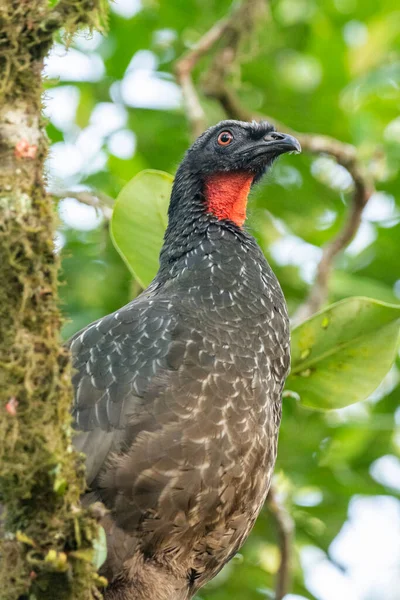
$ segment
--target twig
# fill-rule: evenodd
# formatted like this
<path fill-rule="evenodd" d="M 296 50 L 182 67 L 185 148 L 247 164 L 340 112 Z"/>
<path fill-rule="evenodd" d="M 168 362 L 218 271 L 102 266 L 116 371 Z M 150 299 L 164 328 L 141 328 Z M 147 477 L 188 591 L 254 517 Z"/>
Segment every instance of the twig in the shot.
<path fill-rule="evenodd" d="M 275 600 L 282 600 L 290 589 L 291 581 L 291 564 L 292 546 L 294 530 L 294 521 L 284 506 L 279 500 L 274 484 L 271 484 L 267 499 L 267 504 L 275 519 L 278 531 L 278 535 L 281 555 L 281 560 L 277 575 L 275 595 Z"/>
<path fill-rule="evenodd" d="M 214 24 L 209 31 L 205 33 L 193 48 L 177 61 L 175 68 L 176 78 L 181 87 L 187 117 L 194 137 L 198 137 L 206 127 L 206 116 L 199 99 L 198 93 L 193 83 L 192 72 L 201 58 L 207 54 L 218 41 L 223 40 L 225 49 L 231 54 L 231 48 L 235 48 L 235 54 L 244 33 L 252 30 L 253 21 L 265 11 L 266 5 L 265 0 L 244 0 L 238 7 L 233 9 L 230 15 Z M 213 72 L 216 72 L 217 66 L 214 66 Z M 233 62 L 233 56 L 228 58 Z"/>
<path fill-rule="evenodd" d="M 175 71 L 177 80 L 181 87 L 186 112 L 192 132 L 193 137 L 197 137 L 202 133 L 206 126 L 206 117 L 193 82 L 192 75 L 192 71 L 195 66 L 201 57 L 205 55 L 221 36 L 227 26 L 228 20 L 224 19 L 215 24 L 199 41 L 191 50 L 178 60 L 175 66 Z"/>
<path fill-rule="evenodd" d="M 354 182 L 354 190 L 350 209 L 342 228 L 337 235 L 329 243 L 324 246 L 322 256 L 318 265 L 315 279 L 308 296 L 304 303 L 298 309 L 293 318 L 293 323 L 298 323 L 306 319 L 319 310 L 327 300 L 329 278 L 332 272 L 334 260 L 349 244 L 356 234 L 361 223 L 362 213 L 365 206 L 372 193 L 372 188 L 364 181 Z"/>
<path fill-rule="evenodd" d="M 256 29 L 265 21 L 268 14 L 268 0 L 243 0 L 232 14 L 228 21 L 225 33 L 221 40 L 221 44 L 219 49 L 216 53 L 204 80 L 203 88 L 207 95 L 208 87 L 215 89 L 224 84 L 234 65 L 236 66 L 238 53 L 244 41 L 254 35 Z"/>
<path fill-rule="evenodd" d="M 346 168 L 352 177 L 354 187 L 349 211 L 341 229 L 338 233 L 329 243 L 324 246 L 322 257 L 317 267 L 316 276 L 307 298 L 297 311 L 293 318 L 293 322 L 297 323 L 309 317 L 321 308 L 328 298 L 328 285 L 335 259 L 350 243 L 355 236 L 360 226 L 363 211 L 374 190 L 373 179 L 366 173 L 358 159 L 356 147 L 329 137 L 315 134 L 296 134 L 304 150 L 313 153 L 324 153 L 334 157 L 339 164 Z"/>
<path fill-rule="evenodd" d="M 97 191 L 95 192 L 86 191 L 59 190 L 55 191 L 50 191 L 51 195 L 60 199 L 67 198 L 73 198 L 83 204 L 94 207 L 96 210 L 101 212 L 106 220 L 110 220 L 112 215 L 112 207 L 114 200 L 110 197 L 102 192 Z"/>

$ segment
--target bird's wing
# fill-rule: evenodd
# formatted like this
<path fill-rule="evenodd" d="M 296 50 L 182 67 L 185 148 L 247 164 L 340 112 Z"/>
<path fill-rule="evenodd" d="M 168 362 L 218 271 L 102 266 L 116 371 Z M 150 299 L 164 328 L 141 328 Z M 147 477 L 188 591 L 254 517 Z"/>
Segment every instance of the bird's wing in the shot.
<path fill-rule="evenodd" d="M 170 373 L 176 368 L 177 348 L 173 338 L 178 335 L 176 319 L 171 313 L 169 300 L 143 296 L 116 312 L 101 319 L 77 334 L 70 340 L 69 345 L 73 357 L 75 398 L 73 409 L 74 427 L 79 431 L 74 440 L 74 445 L 88 456 L 87 477 L 89 484 L 93 481 L 111 449 L 128 445 L 126 428 L 129 424 L 130 443 L 136 426 L 140 429 L 154 430 L 156 424 L 151 421 L 155 419 L 147 409 L 149 396 L 155 396 L 155 388 L 167 383 Z"/>

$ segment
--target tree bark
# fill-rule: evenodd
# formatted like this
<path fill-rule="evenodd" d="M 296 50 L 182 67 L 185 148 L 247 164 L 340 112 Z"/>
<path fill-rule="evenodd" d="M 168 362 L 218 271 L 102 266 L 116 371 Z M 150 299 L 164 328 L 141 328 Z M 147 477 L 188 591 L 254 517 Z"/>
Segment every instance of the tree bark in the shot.
<path fill-rule="evenodd" d="M 48 0 L 3 0 L 0 7 L 0 500 L 3 506 L 2 519 L 3 538 L 0 550 L 0 597 L 4 600 L 13 600 L 22 596 L 36 599 L 89 600 L 94 598 L 95 568 L 90 561 L 93 552 L 92 543 L 98 532 L 94 518 L 79 508 L 79 498 L 85 486 L 83 461 L 72 449 L 69 411 L 71 402 L 71 373 L 69 357 L 60 344 L 59 332 L 61 323 L 57 293 L 58 260 L 54 252 L 55 225 L 53 204 L 44 187 L 43 166 L 47 151 L 47 141 L 41 109 L 42 77 L 43 60 L 52 43 L 52 35 L 61 25 L 72 30 L 79 25 L 94 25 L 101 15 L 103 0 L 62 0 L 50 11 Z"/>

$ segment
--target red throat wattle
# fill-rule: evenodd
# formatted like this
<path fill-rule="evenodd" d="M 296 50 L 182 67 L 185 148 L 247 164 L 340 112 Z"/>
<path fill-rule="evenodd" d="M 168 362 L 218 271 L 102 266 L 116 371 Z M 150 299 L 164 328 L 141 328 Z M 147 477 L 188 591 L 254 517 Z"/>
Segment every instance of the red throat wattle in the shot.
<path fill-rule="evenodd" d="M 207 178 L 205 182 L 205 194 L 207 206 L 207 210 L 219 219 L 229 219 L 239 226 L 242 226 L 246 217 L 246 209 L 249 191 L 254 178 L 254 174 L 246 172 L 220 172 L 212 175 Z"/>

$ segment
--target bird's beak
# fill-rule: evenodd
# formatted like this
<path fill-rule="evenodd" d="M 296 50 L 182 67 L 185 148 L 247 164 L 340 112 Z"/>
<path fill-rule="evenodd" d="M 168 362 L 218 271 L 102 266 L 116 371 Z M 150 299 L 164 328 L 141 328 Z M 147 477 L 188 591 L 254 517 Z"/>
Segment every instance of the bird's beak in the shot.
<path fill-rule="evenodd" d="M 295 137 L 291 135 L 278 132 L 275 132 L 276 139 L 269 142 L 268 141 L 268 145 L 272 147 L 275 152 L 276 150 L 281 154 L 291 152 L 296 153 L 301 153 L 301 146 L 299 142 Z"/>
<path fill-rule="evenodd" d="M 268 158 L 269 156 L 276 157 L 285 153 L 301 153 L 301 146 L 298 140 L 291 135 L 275 131 L 261 140 L 260 140 L 252 147 L 253 157 L 263 157 Z"/>

